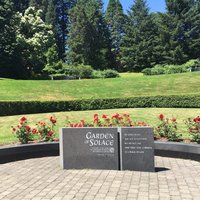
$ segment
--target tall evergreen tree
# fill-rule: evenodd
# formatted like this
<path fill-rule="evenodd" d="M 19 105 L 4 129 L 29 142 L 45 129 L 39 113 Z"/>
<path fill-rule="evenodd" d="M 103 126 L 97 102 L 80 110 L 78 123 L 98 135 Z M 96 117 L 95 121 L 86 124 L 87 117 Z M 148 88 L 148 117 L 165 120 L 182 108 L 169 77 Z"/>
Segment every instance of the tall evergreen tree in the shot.
<path fill-rule="evenodd" d="M 27 9 L 29 5 L 30 0 L 13 0 L 13 4 L 15 11 L 17 11 L 21 13 L 24 13 L 25 9 Z"/>
<path fill-rule="evenodd" d="M 38 9 L 38 5 L 39 7 L 38 2 L 37 0 L 30 0 L 29 5 L 30 7 L 34 7 Z"/>
<path fill-rule="evenodd" d="M 66 55 L 66 42 L 69 29 L 70 23 L 69 16 L 69 12 L 71 8 L 73 8 L 76 3 L 77 0 L 57 0 L 54 2 L 56 6 L 56 10 L 57 28 L 57 37 L 56 35 L 58 50 L 60 60 L 61 58 L 64 62 Z"/>
<path fill-rule="evenodd" d="M 78 0 L 77 4 L 71 11 L 70 17 L 71 23 L 69 35 L 68 45 L 69 49 L 67 54 L 69 63 L 74 64 L 81 64 L 90 65 L 96 69 L 113 68 L 113 60 L 108 32 L 103 16 L 102 3 L 100 0 L 87 0 L 89 1 L 82 0 Z"/>
<path fill-rule="evenodd" d="M 56 8 L 54 2 L 54 0 L 48 0 L 48 4 L 47 11 L 45 15 L 45 22 L 50 25 L 52 25 L 55 30 L 57 25 L 56 22 L 57 22 L 56 17 Z"/>
<path fill-rule="evenodd" d="M 161 41 L 161 45 L 163 48 L 163 63 L 181 64 L 186 62 L 186 60 L 199 58 L 200 44 L 200 18 L 199 1 L 189 0 L 166 0 L 167 9 L 167 13 L 160 14 L 159 30 L 161 37 L 160 36 Z"/>
<path fill-rule="evenodd" d="M 16 31 L 19 19 L 16 14 L 15 10 L 15 6 L 12 0 L 2 0 L 0 6 L 0 25 L 1 29 L 0 34 L 0 77 L 11 77 L 16 78 L 19 74 L 18 75 L 18 70 L 20 66 L 20 59 L 18 55 L 18 48 L 16 38 Z"/>
<path fill-rule="evenodd" d="M 155 29 L 155 25 L 153 22 L 152 17 L 149 13 L 149 9 L 147 5 L 146 0 L 134 0 L 134 4 L 132 5 L 131 9 L 128 14 L 128 22 L 126 26 L 126 30 L 125 31 L 126 33 L 123 40 L 122 55 L 123 55 L 122 59 L 124 66 L 125 70 L 134 71 L 140 71 L 145 68 L 148 67 L 153 66 L 151 65 L 155 62 L 154 55 L 154 51 Z"/>
<path fill-rule="evenodd" d="M 121 63 L 121 54 L 120 50 L 124 33 L 124 26 L 126 22 L 126 17 L 124 13 L 123 14 L 123 9 L 121 4 L 119 0 L 109 0 L 108 6 L 106 11 L 106 15 L 105 19 L 109 29 L 111 36 L 112 47 L 112 51 L 114 55 L 116 62 L 116 69 L 120 71 L 122 66 Z"/>

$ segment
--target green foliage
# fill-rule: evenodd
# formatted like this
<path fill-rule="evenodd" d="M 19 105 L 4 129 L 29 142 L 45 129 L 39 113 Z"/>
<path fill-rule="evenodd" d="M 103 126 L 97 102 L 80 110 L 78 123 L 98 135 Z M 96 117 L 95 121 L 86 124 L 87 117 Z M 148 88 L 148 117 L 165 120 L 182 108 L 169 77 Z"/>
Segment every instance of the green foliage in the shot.
<path fill-rule="evenodd" d="M 105 18 L 111 37 L 112 53 L 113 51 L 115 62 L 116 60 L 115 69 L 117 69 L 119 71 L 121 70 L 122 72 L 121 54 L 121 50 L 122 40 L 123 37 L 125 32 L 124 30 L 124 26 L 126 22 L 126 17 L 124 13 L 123 14 L 123 9 L 121 4 L 119 0 L 109 0 L 108 6 L 106 12 Z"/>
<path fill-rule="evenodd" d="M 200 61 L 197 59 L 192 59 L 194 60 L 190 60 L 184 64 L 180 65 L 156 65 L 155 67 L 151 68 L 147 68 L 142 71 L 143 74 L 146 75 L 153 75 L 168 74 L 181 73 L 190 72 L 191 70 L 192 69 L 196 67 L 200 66 Z"/>
<path fill-rule="evenodd" d="M 164 71 L 165 74 L 169 74 L 180 73 L 188 72 L 188 70 L 184 67 L 186 66 L 180 65 L 167 65 L 163 68 L 165 68 Z"/>
<path fill-rule="evenodd" d="M 105 70 L 102 72 L 103 76 L 103 78 L 115 78 L 119 77 L 119 73 L 117 71 L 109 69 L 110 70 Z"/>
<path fill-rule="evenodd" d="M 104 78 L 103 75 L 102 71 L 98 70 L 93 70 L 92 74 L 92 78 L 95 79 Z"/>
<path fill-rule="evenodd" d="M 43 141 L 53 141 L 54 133 L 55 135 L 55 130 L 54 130 L 57 120 L 55 119 L 51 116 L 50 119 L 50 123 L 41 122 L 41 121 L 37 123 L 37 132 L 38 132 L 40 136 L 40 140 Z"/>
<path fill-rule="evenodd" d="M 199 58 L 198 51 L 200 45 L 199 41 L 200 41 L 199 25 L 200 23 L 199 1 L 183 0 L 166 0 L 167 9 L 166 13 L 159 14 L 159 19 L 157 20 L 157 24 L 159 28 L 158 31 L 160 35 L 159 40 L 159 49 L 161 53 L 160 56 L 160 62 L 167 64 L 177 64 L 179 65 L 185 63 L 187 60 Z"/>
<path fill-rule="evenodd" d="M 200 34 L 200 2 L 189 0 L 166 0 L 166 13 L 150 13 L 146 0 L 134 0 L 127 17 L 123 12 L 122 6 L 119 0 L 110 0 L 105 14 L 103 11 L 102 0 L 59 0 L 1 0 L 0 7 L 0 25 L 1 29 L 0 36 L 0 77 L 23 78 L 23 79 L 34 78 L 43 76 L 43 69 L 50 74 L 64 74 L 64 67 L 61 67 L 61 62 L 76 66 L 80 64 L 89 65 L 98 70 L 102 70 L 111 68 L 120 71 L 141 71 L 148 66 L 150 68 L 156 65 L 171 65 L 163 71 L 163 67 L 157 67 L 152 70 L 152 74 L 174 73 L 178 73 L 193 69 L 199 66 Z M 97 72 L 93 72 L 94 76 L 101 77 Z M 149 70 L 144 70 L 145 74 L 149 74 Z M 184 63 L 184 67 L 179 67 Z"/>
<path fill-rule="evenodd" d="M 63 74 L 65 74 L 67 76 L 72 76 L 82 78 L 91 78 L 92 76 L 93 68 L 91 66 L 87 65 L 79 64 L 81 65 L 70 65 L 64 64 L 63 67 Z"/>
<path fill-rule="evenodd" d="M 28 127 L 28 120 L 24 117 L 23 116 L 20 120 L 20 124 L 16 127 L 12 127 L 13 133 L 16 134 L 17 137 L 20 143 L 21 142 L 23 144 L 27 144 L 28 142 L 33 140 L 33 132 L 31 128 L 30 127 L 29 125 Z"/>
<path fill-rule="evenodd" d="M 142 70 L 142 73 L 145 75 L 151 75 L 151 69 L 153 68 L 146 68 Z"/>
<path fill-rule="evenodd" d="M 92 74 L 92 78 L 116 78 L 120 77 L 120 76 L 118 72 L 114 70 L 108 69 L 109 70 L 104 70 L 102 71 L 98 70 L 94 70 Z"/>
<path fill-rule="evenodd" d="M 42 10 L 40 10 L 36 11 L 34 7 L 29 7 L 25 12 L 23 15 L 19 14 L 20 19 L 19 28 L 17 31 L 17 40 L 19 47 L 20 53 L 22 60 L 24 66 L 27 72 L 29 77 L 34 76 L 34 74 L 36 74 L 40 73 L 46 61 L 44 53 L 51 47 L 54 41 L 53 34 L 53 33 L 50 26 L 46 25 L 40 16 L 42 12 Z"/>
<path fill-rule="evenodd" d="M 47 73 L 51 75 L 51 74 L 60 73 L 60 71 L 61 71 L 63 67 L 63 63 L 60 61 L 59 60 L 58 56 L 57 49 L 56 45 L 52 45 L 54 46 L 50 47 L 45 55 L 46 57 L 47 63 L 44 69 L 43 70 L 47 72 Z"/>
<path fill-rule="evenodd" d="M 151 69 L 151 75 L 155 75 L 164 74 L 165 72 L 165 70 L 163 66 L 157 65 L 155 67 Z"/>
<path fill-rule="evenodd" d="M 134 4 L 132 5 L 131 9 L 128 14 L 128 22 L 125 27 L 125 34 L 123 39 L 122 50 L 122 62 L 125 69 L 123 70 L 128 71 L 141 71 L 145 68 L 151 66 L 154 61 L 154 54 L 155 50 L 154 48 L 155 44 L 154 44 L 156 33 L 157 35 L 156 27 L 152 17 L 149 13 L 149 8 L 148 8 L 146 0 L 134 0 Z"/>
<path fill-rule="evenodd" d="M 77 65 L 68 65 L 64 64 L 62 70 L 58 71 L 68 76 L 72 76 L 82 78 L 114 78 L 119 77 L 119 73 L 117 71 L 113 70 L 102 70 L 104 71 L 97 70 L 93 70 L 92 66 L 86 65 L 81 64 L 76 66 Z"/>
<path fill-rule="evenodd" d="M 16 29 L 18 28 L 19 18 L 16 13 L 15 10 L 13 1 L 9 0 L 2 0 L 0 4 L 0 25 L 1 29 L 0 34 L 0 77 L 12 77 L 14 78 L 20 76 L 20 73 L 17 71 L 20 70 L 20 61 L 18 48 L 16 38 Z"/>
<path fill-rule="evenodd" d="M 186 69 L 190 70 L 191 68 L 191 70 L 197 68 L 195 67 L 200 67 L 200 60 L 198 59 L 194 59 L 190 60 L 184 64 L 182 65 L 185 66 Z"/>
<path fill-rule="evenodd" d="M 74 8 L 73 7 L 70 13 L 70 20 L 71 22 L 68 41 L 67 44 L 68 48 L 67 56 L 67 60 L 70 65 L 76 65 L 80 64 L 89 65 L 96 69 L 101 69 L 108 68 L 109 66 L 113 67 L 113 59 L 110 46 L 109 35 L 103 16 L 102 6 L 102 2 L 98 0 L 89 0 L 87 1 L 83 0 L 79 0 Z"/>
<path fill-rule="evenodd" d="M 70 31 L 71 21 L 69 15 L 70 11 L 76 4 L 77 0 L 57 0 L 53 2 L 55 2 L 56 11 L 56 15 L 55 32 L 54 32 L 56 39 L 56 43 L 58 47 L 58 51 L 59 59 L 63 60 L 64 62 L 66 59 L 66 44 L 68 39 L 69 29 Z"/>
<path fill-rule="evenodd" d="M 6 101 L 0 101 L 0 116 L 11 115 L 21 114 L 40 113 L 56 112 L 63 111 L 67 111 L 90 110 L 106 109 L 123 108 L 143 108 L 147 107 L 170 108 L 200 108 L 200 95 L 194 95 L 180 96 L 161 96 L 139 97 L 126 98 L 104 99 L 93 99 L 85 100 L 63 101 Z"/>
<path fill-rule="evenodd" d="M 198 115 L 197 117 L 192 119 L 193 118 L 188 118 L 185 122 L 188 128 L 188 131 L 190 135 L 191 135 L 194 142 L 200 143 L 200 118 Z"/>
<path fill-rule="evenodd" d="M 73 74 L 81 78 L 91 78 L 93 70 L 94 69 L 90 66 L 88 65 L 84 65 L 83 64 L 79 65 L 75 67 L 76 69 L 76 74 Z"/>
<path fill-rule="evenodd" d="M 159 123 L 157 127 L 155 129 L 155 134 L 161 137 L 165 137 L 170 141 L 179 141 L 181 135 L 177 133 L 177 128 L 178 130 L 177 123 L 177 122 L 175 118 L 171 119 L 167 118 L 165 118 L 163 114 L 160 114 L 159 117 Z"/>

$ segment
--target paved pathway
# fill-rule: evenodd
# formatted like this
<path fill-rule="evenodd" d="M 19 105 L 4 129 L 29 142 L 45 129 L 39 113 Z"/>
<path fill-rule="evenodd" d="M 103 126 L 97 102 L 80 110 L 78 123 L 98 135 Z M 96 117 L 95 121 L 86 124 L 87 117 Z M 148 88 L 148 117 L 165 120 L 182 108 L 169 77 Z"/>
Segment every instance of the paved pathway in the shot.
<path fill-rule="evenodd" d="M 49 157 L 45 158 L 33 159 L 9 163 L 0 165 L 0 199 L 11 200 L 41 200 L 50 200 L 48 199 L 57 200 L 72 200 L 133 200 L 137 199 L 141 200 L 150 199 L 170 200 L 185 199 L 193 199 L 200 200 L 200 162 L 180 159 L 156 157 L 156 166 L 163 169 L 156 173 L 148 173 L 140 172 L 99 170 L 61 170 L 58 157 Z M 170 170 L 162 170 L 166 168 Z"/>

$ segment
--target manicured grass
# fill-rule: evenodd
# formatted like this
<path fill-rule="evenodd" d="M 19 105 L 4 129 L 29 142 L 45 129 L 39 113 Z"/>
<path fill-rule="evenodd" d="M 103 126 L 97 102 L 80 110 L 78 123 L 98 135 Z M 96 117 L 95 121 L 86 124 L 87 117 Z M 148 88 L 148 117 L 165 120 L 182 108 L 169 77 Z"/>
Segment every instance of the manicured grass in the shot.
<path fill-rule="evenodd" d="M 158 118 L 159 114 L 163 113 L 166 117 L 170 118 L 177 118 L 178 124 L 178 129 L 179 133 L 183 134 L 183 138 L 188 138 L 187 129 L 185 123 L 184 125 L 184 120 L 190 117 L 195 117 L 200 115 L 200 109 L 187 109 L 167 108 L 137 108 L 133 109 L 118 109 L 112 110 L 90 111 L 84 111 L 70 112 L 42 114 L 29 115 L 25 115 L 29 121 L 31 126 L 33 126 L 39 121 L 47 121 L 52 114 L 56 117 L 58 122 L 56 127 L 57 133 L 58 138 L 58 130 L 60 127 L 64 127 L 66 118 L 68 115 L 72 122 L 79 122 L 80 119 L 84 119 L 88 121 L 88 122 L 92 122 L 93 114 L 97 113 L 100 115 L 104 114 L 108 115 L 112 115 L 116 113 L 120 113 L 121 114 L 126 113 L 130 114 L 133 121 L 143 121 L 147 123 L 152 126 L 156 126 L 159 122 Z M 23 116 L 11 116 L 7 117 L 0 117 L 0 144 L 7 144 L 17 142 L 16 136 L 11 133 L 11 126 L 15 126 L 19 124 L 19 119 Z"/>
<path fill-rule="evenodd" d="M 104 79 L 82 80 L 60 81 L 48 81 L 18 80 L 0 79 L 0 101 L 7 101 L 11 100 L 16 101 L 28 100 L 26 101 L 37 100 L 66 100 L 79 99 L 102 98 L 111 98 L 124 97 L 145 96 L 168 95 L 181 95 L 196 94 L 200 94 L 200 72 L 194 72 L 192 73 L 187 73 L 166 75 L 154 76 L 144 76 L 140 73 L 136 74 L 135 73 L 131 74 L 126 73 L 122 74 L 120 78 L 112 79 Z"/>

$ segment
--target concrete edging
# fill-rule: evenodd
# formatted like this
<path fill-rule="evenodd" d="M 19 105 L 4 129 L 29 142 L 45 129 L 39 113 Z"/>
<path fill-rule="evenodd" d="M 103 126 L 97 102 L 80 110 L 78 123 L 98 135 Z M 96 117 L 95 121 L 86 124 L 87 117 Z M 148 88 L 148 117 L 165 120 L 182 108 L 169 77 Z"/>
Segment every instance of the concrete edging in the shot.
<path fill-rule="evenodd" d="M 0 147 L 0 164 L 14 161 L 27 159 L 32 158 L 36 158 L 48 156 L 58 156 L 59 154 L 59 142 L 53 142 L 51 143 L 40 143 L 28 144 L 24 144 L 5 146 Z"/>
<path fill-rule="evenodd" d="M 189 144 L 178 142 L 165 142 L 155 141 L 155 155 L 166 157 L 170 157 L 188 159 L 200 161 L 200 145 L 198 144 Z"/>
<path fill-rule="evenodd" d="M 51 143 L 40 143 L 32 144 L 18 145 L 4 146 L 0 147 L 0 164 L 14 161 L 27 159 L 31 158 L 35 158 L 49 156 L 58 156 L 59 154 L 59 142 L 53 142 Z M 189 144 L 174 142 L 163 142 L 155 141 L 155 155 L 159 156 L 179 158 L 188 159 L 200 161 L 200 145 L 196 144 Z"/>

